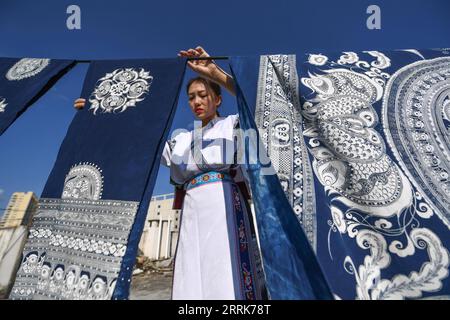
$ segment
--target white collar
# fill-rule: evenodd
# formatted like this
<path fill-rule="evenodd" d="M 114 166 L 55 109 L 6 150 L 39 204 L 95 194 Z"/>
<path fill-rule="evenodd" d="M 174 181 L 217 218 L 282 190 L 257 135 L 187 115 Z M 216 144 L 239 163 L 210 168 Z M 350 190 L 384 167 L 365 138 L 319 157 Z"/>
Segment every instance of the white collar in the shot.
<path fill-rule="evenodd" d="M 222 117 L 216 117 L 209 121 L 207 125 L 204 125 L 206 126 L 202 128 L 205 129 L 203 130 L 208 129 L 213 126 L 219 121 L 223 119 Z"/>

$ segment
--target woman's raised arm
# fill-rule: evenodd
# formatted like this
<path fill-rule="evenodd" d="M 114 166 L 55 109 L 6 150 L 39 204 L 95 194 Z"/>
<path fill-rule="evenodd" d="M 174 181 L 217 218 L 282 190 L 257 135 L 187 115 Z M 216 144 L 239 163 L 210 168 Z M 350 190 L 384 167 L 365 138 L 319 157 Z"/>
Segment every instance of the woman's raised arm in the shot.
<path fill-rule="evenodd" d="M 235 95 L 234 79 L 222 69 L 212 60 L 192 60 L 187 62 L 189 67 L 196 72 L 201 76 L 215 82 L 223 87 L 233 95 Z M 207 57 L 211 56 L 201 47 L 199 46 L 194 49 L 182 50 L 179 52 L 178 56 L 185 57 Z"/>

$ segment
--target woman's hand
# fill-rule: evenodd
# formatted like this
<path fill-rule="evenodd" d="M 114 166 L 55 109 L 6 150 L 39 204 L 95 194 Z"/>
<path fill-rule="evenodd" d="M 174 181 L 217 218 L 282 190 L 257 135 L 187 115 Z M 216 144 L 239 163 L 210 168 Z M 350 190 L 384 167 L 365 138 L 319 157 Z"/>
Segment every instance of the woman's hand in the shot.
<path fill-rule="evenodd" d="M 188 66 L 194 71 L 198 73 L 202 76 L 208 79 L 213 81 L 217 81 L 217 78 L 220 72 L 219 67 L 212 60 L 208 60 L 195 60 L 187 61 Z M 210 57 L 209 54 L 201 47 L 199 46 L 194 49 L 182 50 L 179 52 L 178 56 L 183 57 L 191 58 L 200 57 Z"/>
<path fill-rule="evenodd" d="M 203 60 L 193 60 L 187 61 L 188 66 L 195 72 L 199 73 L 199 75 L 212 81 L 222 86 L 226 89 L 233 95 L 235 95 L 234 82 L 233 78 L 229 75 L 217 65 L 216 65 L 214 61 L 209 59 Z M 202 47 L 199 46 L 194 49 L 182 50 L 178 53 L 178 56 L 183 57 L 191 58 L 196 57 L 211 57 Z"/>
<path fill-rule="evenodd" d="M 74 107 L 78 110 L 79 110 L 83 109 L 86 103 L 86 100 L 82 98 L 79 98 L 74 101 Z"/>

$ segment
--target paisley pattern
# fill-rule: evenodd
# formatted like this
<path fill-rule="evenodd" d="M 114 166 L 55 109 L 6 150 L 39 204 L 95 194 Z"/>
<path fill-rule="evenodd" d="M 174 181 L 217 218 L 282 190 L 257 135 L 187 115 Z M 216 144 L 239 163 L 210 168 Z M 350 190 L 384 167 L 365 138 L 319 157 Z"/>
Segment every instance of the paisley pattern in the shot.
<path fill-rule="evenodd" d="M 49 65 L 50 59 L 27 58 L 23 58 L 13 65 L 8 71 L 5 76 L 8 80 L 12 81 L 25 79 L 36 75 Z"/>
<path fill-rule="evenodd" d="M 411 231 L 410 236 L 414 245 L 414 249 L 427 249 L 427 253 L 429 261 L 424 263 L 419 271 L 413 271 L 408 275 L 398 274 L 391 280 L 380 278 L 380 271 L 388 267 L 391 262 L 391 258 L 388 252 L 387 244 L 383 236 L 378 233 L 366 229 L 357 234 L 356 240 L 360 248 L 370 250 L 370 255 L 365 257 L 364 264 L 357 268 L 353 265 L 352 259 L 347 255 L 345 262 L 349 268 L 349 272 L 354 274 L 358 285 L 356 298 L 360 300 L 401 300 L 407 298 L 420 298 L 423 291 L 433 292 L 442 289 L 442 284 L 441 280 L 448 277 L 449 256 L 447 250 L 443 246 L 439 238 L 431 231 L 425 228 L 416 228 Z"/>
<path fill-rule="evenodd" d="M 439 217 L 450 227 L 450 124 L 449 120 L 450 104 L 450 57 L 443 57 L 414 63 L 398 70 L 392 77 L 387 86 L 384 100 L 383 109 L 384 122 L 386 135 L 393 151 L 405 171 Z"/>
<path fill-rule="evenodd" d="M 385 216 L 397 214 L 411 202 L 411 190 L 405 176 L 401 172 L 386 153 L 386 149 L 383 139 L 374 128 L 378 123 L 378 116 L 371 105 L 380 99 L 382 90 L 381 86 L 367 76 L 342 69 L 326 71 L 325 75 L 313 75 L 309 78 L 302 78 L 303 84 L 318 93 L 317 98 L 318 103 L 305 111 L 305 115 L 310 121 L 310 127 L 304 132 L 305 136 L 315 139 L 319 144 L 310 150 L 315 158 L 313 165 L 316 174 L 323 185 L 342 195 L 341 201 L 348 205 L 370 213 Z"/>
<path fill-rule="evenodd" d="M 310 54 L 301 71 L 301 89 L 302 113 L 305 120 L 304 135 L 312 158 L 316 182 L 316 197 L 326 197 L 317 201 L 318 219 L 318 257 L 336 297 L 340 299 L 407 299 L 450 298 L 448 232 L 450 212 L 448 172 L 450 164 L 449 142 L 450 58 L 448 52 L 429 50 L 400 50 L 391 52 L 369 51 L 320 54 L 320 63 Z"/>
<path fill-rule="evenodd" d="M 91 104 L 90 110 L 93 110 L 94 115 L 99 110 L 103 113 L 122 113 L 130 107 L 135 107 L 137 103 L 144 100 L 145 96 L 148 92 L 153 79 L 149 72 L 142 69 L 138 71 L 133 68 L 121 68 L 115 70 L 111 73 L 106 74 L 106 75 L 98 80 L 99 83 L 90 97 L 89 101 Z"/>

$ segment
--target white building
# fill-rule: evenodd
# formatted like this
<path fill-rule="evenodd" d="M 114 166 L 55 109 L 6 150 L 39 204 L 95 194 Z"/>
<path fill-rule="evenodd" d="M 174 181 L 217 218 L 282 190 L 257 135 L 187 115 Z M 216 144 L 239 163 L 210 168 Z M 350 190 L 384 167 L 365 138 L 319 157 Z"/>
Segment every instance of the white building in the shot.
<path fill-rule="evenodd" d="M 138 248 L 144 253 L 142 254 L 152 260 L 163 260 L 174 256 L 178 239 L 180 222 L 180 216 L 181 210 L 176 210 L 172 209 L 173 204 L 174 194 L 167 194 L 163 195 L 152 197 L 149 207 L 145 224 Z M 252 213 L 254 224 L 256 226 L 253 203 L 251 201 L 250 205 Z M 258 231 L 256 227 L 256 233 L 258 236 Z"/>
<path fill-rule="evenodd" d="M 151 260 L 160 260 L 169 258 L 174 256 L 178 238 L 180 218 L 180 210 L 172 210 L 174 194 L 166 194 L 164 195 L 156 196 L 152 197 L 149 207 L 145 224 L 139 245 L 139 249 Z"/>
<path fill-rule="evenodd" d="M 28 230 L 33 216 L 38 206 L 38 201 L 33 192 L 15 192 L 11 197 L 4 216 L 0 221 L 0 292 L 8 293 L 12 286 L 14 281 L 16 272 L 20 264 L 20 257 L 27 238 Z"/>
<path fill-rule="evenodd" d="M 20 225 L 30 225 L 32 217 L 37 208 L 38 204 L 38 200 L 35 194 L 31 192 L 14 192 L 11 197 L 8 204 L 5 212 L 3 216 L 0 220 L 0 229 L 4 229 L 17 227 Z"/>

